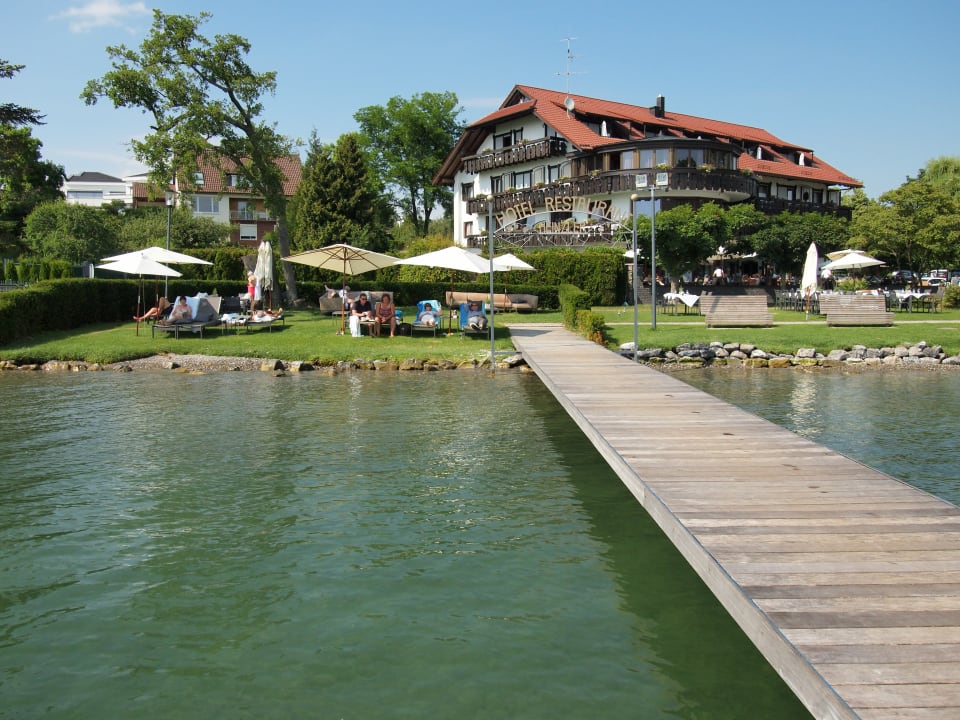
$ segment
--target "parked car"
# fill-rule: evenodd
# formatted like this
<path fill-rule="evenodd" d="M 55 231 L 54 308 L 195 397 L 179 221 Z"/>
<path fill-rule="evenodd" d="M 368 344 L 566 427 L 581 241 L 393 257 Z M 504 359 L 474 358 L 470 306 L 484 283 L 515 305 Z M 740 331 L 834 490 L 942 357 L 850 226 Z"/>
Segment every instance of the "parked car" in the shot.
<path fill-rule="evenodd" d="M 951 270 L 949 280 L 950 284 L 960 285 L 960 268 L 955 270 Z"/>
<path fill-rule="evenodd" d="M 915 276 L 911 270 L 904 270 L 896 270 L 890 273 L 889 278 L 891 286 L 898 287 L 903 287 L 912 283 Z"/>
<path fill-rule="evenodd" d="M 929 271 L 921 276 L 920 280 L 921 286 L 928 287 L 935 287 L 941 284 L 946 284 L 949 280 L 949 271 L 945 269 L 939 269 L 935 270 Z"/>

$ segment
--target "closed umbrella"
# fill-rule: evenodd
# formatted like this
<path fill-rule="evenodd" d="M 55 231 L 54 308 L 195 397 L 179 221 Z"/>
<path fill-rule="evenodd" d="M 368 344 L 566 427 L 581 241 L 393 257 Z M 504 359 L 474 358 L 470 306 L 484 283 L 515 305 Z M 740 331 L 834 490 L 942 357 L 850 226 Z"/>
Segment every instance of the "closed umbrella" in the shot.
<path fill-rule="evenodd" d="M 282 259 L 287 261 L 324 269 L 342 271 L 342 287 L 345 287 L 345 279 L 347 275 L 357 275 L 392 265 L 397 261 L 396 257 L 345 244 L 336 244 L 298 253 Z M 344 313 L 341 313 L 341 331 L 342 335 L 345 322 Z"/>
<path fill-rule="evenodd" d="M 145 256 L 141 251 L 128 254 L 119 260 L 96 266 L 96 268 L 138 276 L 138 293 L 136 309 L 136 318 L 141 315 L 143 287 L 143 275 L 149 276 L 180 277 L 181 273 Z M 136 334 L 139 334 L 139 320 L 136 321 Z"/>
<path fill-rule="evenodd" d="M 815 293 L 817 289 L 818 277 L 818 251 L 815 243 L 812 242 L 808 248 L 805 260 L 801 281 L 801 291 L 805 297 L 805 312 L 808 317 L 810 310 L 810 301 L 811 295 Z"/>
<path fill-rule="evenodd" d="M 269 241 L 263 240 L 259 246 L 257 256 L 257 261 L 254 272 L 257 279 L 257 288 L 261 289 L 260 297 L 263 298 L 263 291 L 268 292 L 268 298 L 265 307 L 272 308 L 272 290 L 274 278 L 273 269 L 273 260 L 272 247 Z M 253 304 L 254 299 L 251 299 L 251 309 Z"/>

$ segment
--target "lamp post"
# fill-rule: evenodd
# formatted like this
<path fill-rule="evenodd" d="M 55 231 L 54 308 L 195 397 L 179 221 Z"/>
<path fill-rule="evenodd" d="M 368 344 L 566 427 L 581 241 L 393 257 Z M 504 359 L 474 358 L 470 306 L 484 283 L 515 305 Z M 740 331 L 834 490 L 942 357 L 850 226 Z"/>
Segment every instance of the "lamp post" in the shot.
<path fill-rule="evenodd" d="M 658 188 L 665 193 L 669 188 L 669 177 L 667 172 L 657 172 L 655 178 L 655 184 L 650 187 L 651 213 L 651 305 L 652 309 L 651 322 L 651 329 L 656 331 L 656 236 L 656 226 L 655 219 L 656 211 L 655 192 Z"/>
<path fill-rule="evenodd" d="M 166 220 L 166 250 L 170 250 L 171 217 L 171 212 L 175 197 L 174 193 L 169 190 L 165 192 L 165 200 L 167 213 Z M 169 298 L 168 289 L 168 279 L 165 275 L 165 288 L 164 297 Z"/>
<path fill-rule="evenodd" d="M 656 308 L 656 240 L 655 217 L 656 212 L 655 197 L 655 186 L 650 186 L 651 212 L 651 301 L 652 312 L 651 319 L 651 329 L 656 331 L 656 317 L 657 313 Z"/>
<path fill-rule="evenodd" d="M 632 224 L 632 281 L 633 303 L 633 325 L 634 333 L 633 338 L 634 346 L 633 359 L 635 363 L 638 362 L 638 259 L 637 236 L 637 221 L 636 204 L 640 197 L 638 194 L 632 194 L 630 198 L 631 202 Z"/>
<path fill-rule="evenodd" d="M 489 263 L 490 319 L 489 325 L 490 339 L 490 351 L 491 375 L 495 375 L 496 360 L 495 339 L 494 331 L 495 325 L 494 270 L 494 217 L 493 213 L 494 205 L 494 201 L 492 195 L 488 200 L 488 241 Z"/>

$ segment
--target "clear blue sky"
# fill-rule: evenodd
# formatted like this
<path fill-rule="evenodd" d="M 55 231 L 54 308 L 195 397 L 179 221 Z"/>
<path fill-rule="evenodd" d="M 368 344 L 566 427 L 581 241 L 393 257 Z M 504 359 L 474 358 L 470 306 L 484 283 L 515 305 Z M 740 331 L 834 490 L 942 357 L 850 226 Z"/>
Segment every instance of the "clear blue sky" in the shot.
<path fill-rule="evenodd" d="M 0 100 L 35 108 L 46 115 L 46 124 L 33 131 L 43 143 L 43 157 L 64 166 L 68 175 L 94 170 L 118 176 L 143 171 L 126 150 L 129 139 L 147 133 L 147 117 L 134 110 L 114 110 L 107 101 L 89 108 L 78 98 L 85 82 L 110 70 L 105 47 L 120 44 L 136 49 L 150 27 L 152 6 L 169 13 L 213 13 L 202 33 L 237 33 L 252 42 L 250 62 L 255 70 L 278 72 L 278 93 L 265 99 L 266 115 L 285 136 L 307 139 L 314 130 L 325 143 L 356 129 L 356 109 L 423 92 L 453 91 L 459 97 L 467 123 L 495 109 L 515 84 L 526 84 L 639 105 L 652 105 L 658 93 L 665 96 L 668 110 L 762 128 L 787 141 L 812 148 L 818 156 L 864 183 L 871 198 L 896 187 L 935 156 L 960 156 L 960 96 L 958 92 L 960 4 L 952 0 L 859 0 L 805 5 L 741 0 L 600 4 L 569 0 L 546 3 L 366 0 L 351 2 L 215 0 L 148 4 L 129 0 L 6 0 L 2 12 L 0 58 L 26 67 L 12 80 L 0 80 Z M 573 38 L 570 72 L 565 38 Z"/>

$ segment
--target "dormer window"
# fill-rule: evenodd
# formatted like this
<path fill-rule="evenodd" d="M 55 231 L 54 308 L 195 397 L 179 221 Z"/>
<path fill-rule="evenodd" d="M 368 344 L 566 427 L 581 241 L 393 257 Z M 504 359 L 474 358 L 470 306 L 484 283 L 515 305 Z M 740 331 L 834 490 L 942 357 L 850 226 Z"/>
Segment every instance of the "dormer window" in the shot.
<path fill-rule="evenodd" d="M 194 184 L 199 187 L 202 187 L 204 184 L 204 174 L 201 172 L 194 172 Z"/>
<path fill-rule="evenodd" d="M 240 174 L 231 173 L 226 175 L 227 184 L 228 186 L 236 188 L 241 186 L 242 180 Z"/>

